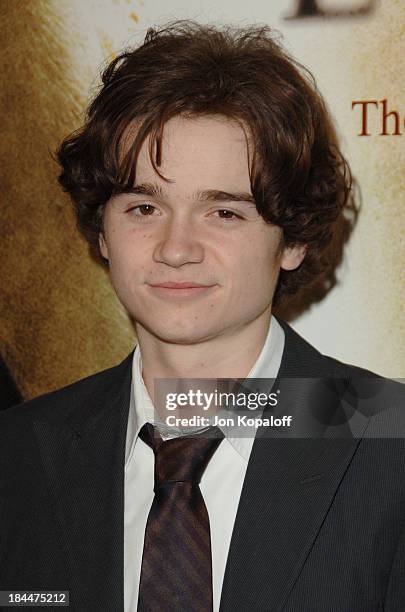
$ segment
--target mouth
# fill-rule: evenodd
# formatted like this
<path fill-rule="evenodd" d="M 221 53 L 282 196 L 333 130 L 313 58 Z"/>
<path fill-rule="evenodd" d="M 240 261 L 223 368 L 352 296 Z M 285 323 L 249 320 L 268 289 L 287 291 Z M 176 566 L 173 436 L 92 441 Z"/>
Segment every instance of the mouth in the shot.
<path fill-rule="evenodd" d="M 154 294 L 166 298 L 183 298 L 200 296 L 212 290 L 217 285 L 206 285 L 189 282 L 182 282 L 178 283 L 174 282 L 167 282 L 163 283 L 153 284 L 148 285 Z"/>
<path fill-rule="evenodd" d="M 211 286 L 213 285 L 207 285 L 195 283 L 187 281 L 182 281 L 184 282 L 168 282 L 151 284 L 152 287 L 160 287 L 174 289 L 202 288 Z"/>

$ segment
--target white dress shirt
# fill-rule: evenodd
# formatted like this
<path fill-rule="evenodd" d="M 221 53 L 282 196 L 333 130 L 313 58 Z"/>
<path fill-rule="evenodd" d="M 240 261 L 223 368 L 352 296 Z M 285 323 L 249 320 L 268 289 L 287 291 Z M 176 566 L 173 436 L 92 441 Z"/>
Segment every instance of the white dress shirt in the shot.
<path fill-rule="evenodd" d="M 132 385 L 126 442 L 125 487 L 124 530 L 124 612 L 133 612 L 137 610 L 138 593 L 146 522 L 154 496 L 154 457 L 152 449 L 137 436 L 145 422 L 155 422 L 154 408 L 142 377 L 142 361 L 138 344 L 134 352 L 132 376 Z M 201 479 L 200 487 L 209 515 L 211 535 L 213 589 L 213 604 L 214 612 L 219 610 L 222 586 L 232 533 L 246 470 L 254 440 L 255 429 L 250 437 L 232 437 L 232 430 L 222 429 L 225 437 L 211 459 Z M 261 352 L 247 377 L 276 379 L 278 373 L 284 348 L 284 332 L 276 319 L 272 317 L 266 339 Z"/>

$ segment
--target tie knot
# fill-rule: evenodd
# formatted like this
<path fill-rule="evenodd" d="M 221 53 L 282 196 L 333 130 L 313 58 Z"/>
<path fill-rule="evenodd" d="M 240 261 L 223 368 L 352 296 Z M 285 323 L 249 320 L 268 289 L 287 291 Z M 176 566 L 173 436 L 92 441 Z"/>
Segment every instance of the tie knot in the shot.
<path fill-rule="evenodd" d="M 183 436 L 163 441 L 150 423 L 146 423 L 140 430 L 139 437 L 153 449 L 155 457 L 155 489 L 163 484 L 188 481 L 198 484 L 212 456 L 222 440 L 224 435 L 218 427 L 210 427 L 201 434 L 190 436 Z"/>

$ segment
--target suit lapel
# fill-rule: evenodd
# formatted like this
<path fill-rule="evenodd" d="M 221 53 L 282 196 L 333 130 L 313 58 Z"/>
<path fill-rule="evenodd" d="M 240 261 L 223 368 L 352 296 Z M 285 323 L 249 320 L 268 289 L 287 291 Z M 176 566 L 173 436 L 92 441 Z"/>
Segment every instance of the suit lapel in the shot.
<path fill-rule="evenodd" d="M 226 612 L 233 610 L 282 610 L 297 579 L 325 518 L 334 496 L 360 440 L 349 436 L 347 428 L 343 425 L 337 438 L 308 437 L 292 438 L 281 437 L 276 431 L 263 427 L 259 428 L 253 447 L 247 470 L 234 526 L 222 590 L 220 610 Z M 331 376 L 329 362 L 283 323 L 286 341 L 279 377 L 282 386 L 282 379 Z M 291 413 L 303 411 L 311 415 L 310 394 L 305 399 L 299 394 L 299 404 L 291 406 Z M 367 426 L 365 421 L 358 426 L 361 431 Z"/>
<path fill-rule="evenodd" d="M 324 519 L 347 466 L 358 444 L 358 440 L 348 439 L 317 440 L 295 439 L 274 439 L 266 438 L 255 442 L 247 472 L 233 532 L 224 580 L 221 601 L 221 611 L 240 610 L 281 610 L 301 570 Z"/>
<path fill-rule="evenodd" d="M 72 610 L 96 609 L 123 610 L 124 467 L 125 443 L 130 391 L 132 354 L 119 366 L 99 375 L 98 384 L 82 395 L 65 425 L 61 426 L 51 419 L 34 422 L 34 428 L 45 474 L 47 478 L 54 518 L 59 528 L 60 544 L 65 555 Z"/>

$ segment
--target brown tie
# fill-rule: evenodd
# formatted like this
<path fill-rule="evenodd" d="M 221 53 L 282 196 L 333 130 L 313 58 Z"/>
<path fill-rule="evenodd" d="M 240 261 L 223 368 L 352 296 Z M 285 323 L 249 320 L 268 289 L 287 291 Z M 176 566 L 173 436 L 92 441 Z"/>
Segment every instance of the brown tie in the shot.
<path fill-rule="evenodd" d="M 146 526 L 137 612 L 211 612 L 213 607 L 212 588 L 212 572 L 210 530 L 208 514 L 200 489 L 199 483 L 209 461 L 223 438 L 223 433 L 216 427 L 211 427 L 202 434 L 190 437 L 179 437 L 165 441 L 158 437 L 152 425 L 147 422 L 138 435 L 154 450 L 155 462 L 155 495 L 149 514 Z"/>

